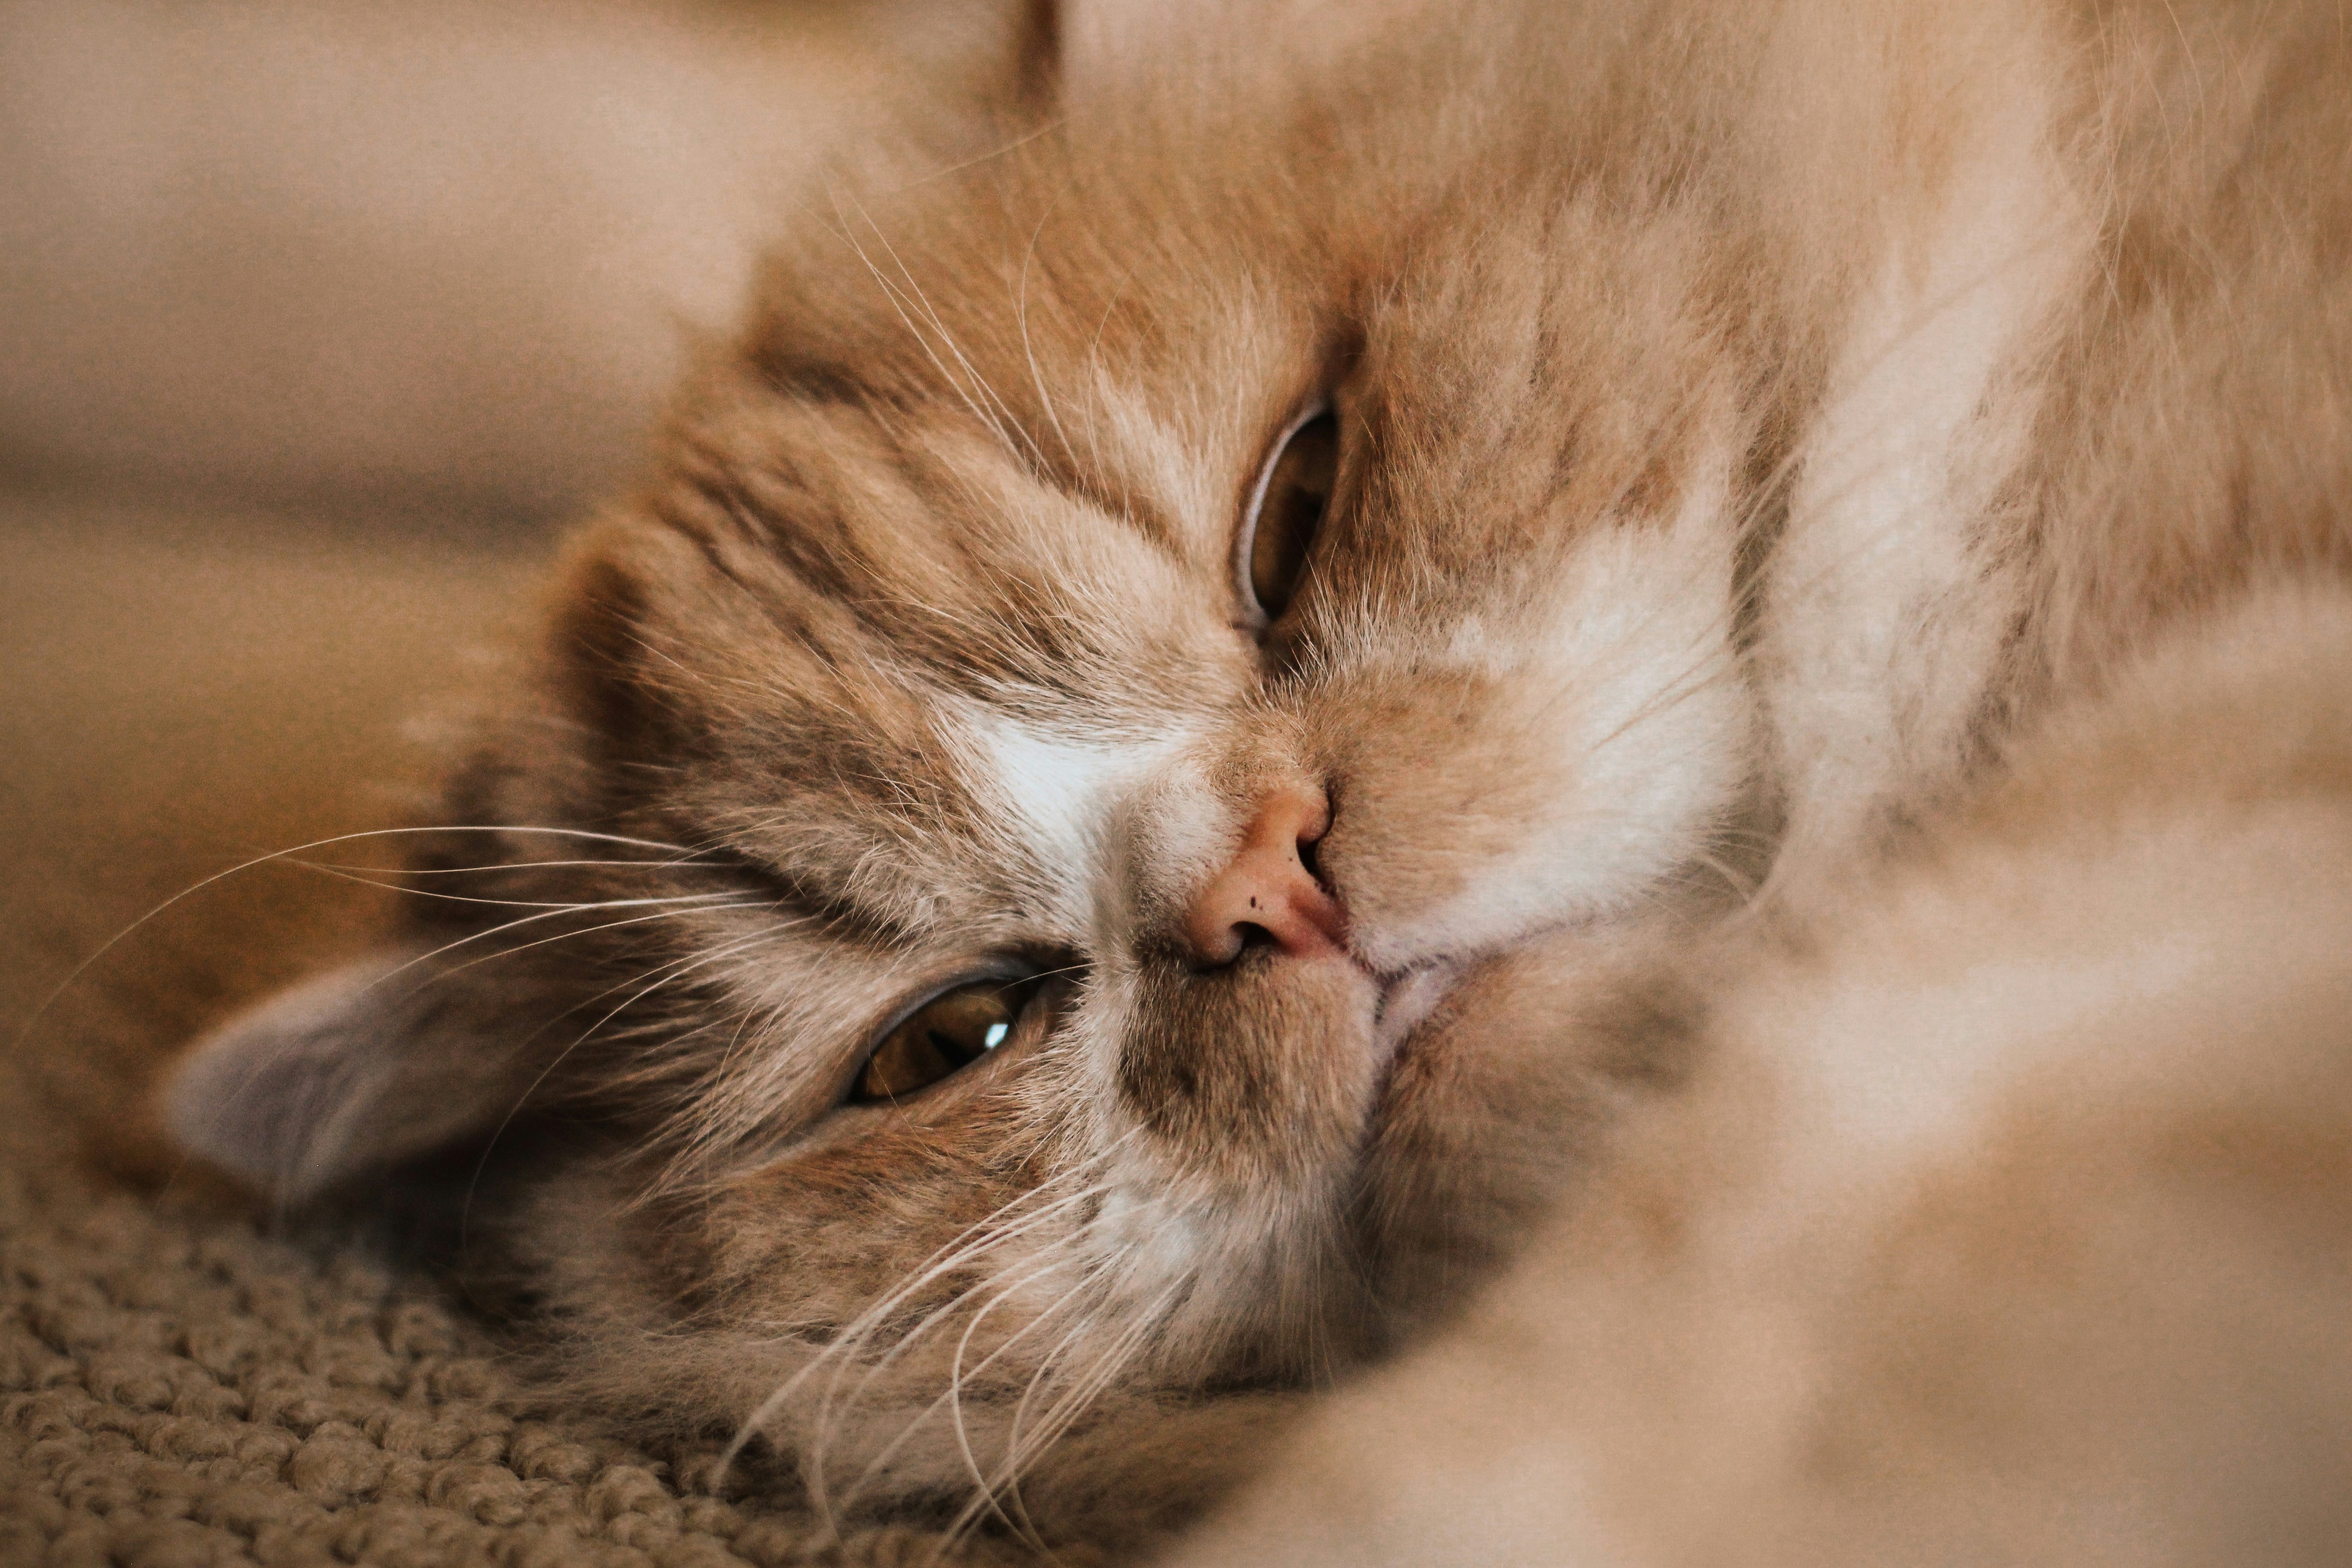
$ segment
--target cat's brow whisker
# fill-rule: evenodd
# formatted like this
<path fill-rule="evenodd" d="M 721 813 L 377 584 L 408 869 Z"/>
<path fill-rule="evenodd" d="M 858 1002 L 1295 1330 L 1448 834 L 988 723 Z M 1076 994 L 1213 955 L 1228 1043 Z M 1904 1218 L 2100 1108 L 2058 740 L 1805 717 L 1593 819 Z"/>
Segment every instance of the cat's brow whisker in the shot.
<path fill-rule="evenodd" d="M 1017 458 L 1020 454 L 1012 438 L 1016 434 L 1034 463 L 1036 472 L 1045 471 L 1044 455 L 1004 399 L 998 394 L 958 343 L 924 289 L 891 244 L 887 236 L 860 204 L 860 214 L 897 268 L 909 296 L 975 388 L 995 411 L 993 415 L 984 415 L 1010 452 Z"/>
<path fill-rule="evenodd" d="M 433 963 L 459 949 L 529 925 L 567 915 L 622 909 L 656 908 L 660 914 L 559 934 L 555 936 L 503 947 L 463 964 L 437 970 L 436 977 L 550 943 L 650 919 L 671 917 L 713 908 L 757 907 L 766 901 L 744 901 L 742 894 L 722 893 L 608 901 L 548 908 L 455 939 L 407 959 L 370 983 L 378 986 L 417 967 Z M 719 902 L 729 897 L 741 902 L 732 904 Z"/>
<path fill-rule="evenodd" d="M 847 214 L 842 212 L 839 193 L 828 183 L 839 225 L 835 232 L 850 246 L 877 286 L 881 287 L 894 312 L 949 387 L 976 420 L 990 430 L 1011 455 L 1020 455 L 1012 435 L 994 413 L 982 407 L 960 376 L 950 371 L 908 308 L 910 302 L 924 311 L 966 372 L 973 377 L 982 395 L 995 401 L 937 319 L 909 273 L 869 213 L 859 203 L 859 214 L 907 279 L 905 291 L 886 274 L 863 246 L 849 231 Z"/>
<path fill-rule="evenodd" d="M 766 900 L 748 899 L 741 902 L 698 904 L 692 907 L 662 909 L 650 914 L 566 930 L 549 936 L 503 946 L 457 964 L 436 967 L 417 989 L 484 965 L 543 946 L 605 932 L 647 925 L 665 920 L 681 920 L 707 912 L 773 907 Z M 454 942 L 423 956 L 380 979 L 388 979 L 407 968 L 447 955 L 462 944 Z M 588 905 L 577 910 L 559 910 L 551 913 L 584 913 L 599 906 Z M 501 931 L 511 930 L 526 922 L 518 920 L 498 928 Z M 575 1007 L 598 999 L 604 992 Z M 527 1044 L 536 1034 L 518 1043 Z M 533 921 L 548 916 L 530 916 Z"/>
<path fill-rule="evenodd" d="M 1030 331 L 1028 308 L 1029 282 L 1040 239 L 1066 192 L 1057 190 L 1040 215 L 1024 252 L 1014 296 L 1015 312 L 1023 351 L 1041 406 L 1074 469 L 1078 465 L 1078 456 L 1047 391 Z"/>
<path fill-rule="evenodd" d="M 463 866 L 383 866 L 301 860 L 292 862 L 308 869 L 411 877 L 476 875 L 510 871 L 603 868 L 647 871 L 708 869 L 727 869 L 726 862 L 709 859 L 708 850 L 671 859 L 586 859 L 488 861 Z"/>
<path fill-rule="evenodd" d="M 409 887 L 396 882 L 378 880 L 366 873 L 370 868 L 351 870 L 299 860 L 290 860 L 284 862 L 345 882 L 421 899 L 510 908 L 526 908 L 562 911 L 580 911 L 614 906 L 617 900 L 576 901 L 489 897 L 452 894 Z M 677 896 L 678 900 L 723 898 L 735 895 L 737 890 L 715 890 L 704 894 Z M 397 873 L 382 873 L 385 875 L 404 874 Z"/>

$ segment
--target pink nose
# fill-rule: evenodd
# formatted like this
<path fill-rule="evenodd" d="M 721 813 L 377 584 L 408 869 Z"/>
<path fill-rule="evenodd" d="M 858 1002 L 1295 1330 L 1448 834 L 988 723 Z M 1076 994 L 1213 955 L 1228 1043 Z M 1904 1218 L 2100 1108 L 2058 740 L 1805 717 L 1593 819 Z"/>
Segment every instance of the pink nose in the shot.
<path fill-rule="evenodd" d="M 1207 967 L 1223 966 L 1234 960 L 1255 931 L 1294 957 L 1339 953 L 1345 934 L 1345 913 L 1307 868 L 1300 851 L 1321 837 L 1328 824 L 1328 808 L 1320 789 L 1283 786 L 1265 796 L 1237 854 L 1197 895 L 1183 921 L 1183 944 L 1192 958 Z"/>

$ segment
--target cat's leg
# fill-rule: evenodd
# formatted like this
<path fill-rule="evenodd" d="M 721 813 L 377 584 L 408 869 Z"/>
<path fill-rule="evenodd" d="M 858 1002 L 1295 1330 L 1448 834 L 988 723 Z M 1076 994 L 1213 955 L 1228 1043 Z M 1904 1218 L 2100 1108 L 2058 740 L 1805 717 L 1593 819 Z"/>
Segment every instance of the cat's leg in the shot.
<path fill-rule="evenodd" d="M 2324 596 L 2263 596 L 2120 679 L 2104 700 L 2049 725 L 1994 789 L 1835 906 L 1790 913 L 1728 969 L 1709 1029 L 1715 1053 L 1688 1094 L 1629 1122 L 1612 1171 L 1456 1332 L 1336 1398 L 1265 1480 L 1176 1555 L 1180 1563 L 2335 1562 L 2352 1533 L 2352 602 Z"/>

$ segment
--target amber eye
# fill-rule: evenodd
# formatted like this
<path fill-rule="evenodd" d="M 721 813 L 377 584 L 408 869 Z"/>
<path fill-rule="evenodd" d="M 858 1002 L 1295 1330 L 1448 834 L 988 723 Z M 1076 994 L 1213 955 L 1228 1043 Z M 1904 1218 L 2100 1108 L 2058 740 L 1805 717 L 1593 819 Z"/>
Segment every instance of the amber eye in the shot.
<path fill-rule="evenodd" d="M 1291 601 L 1331 497 L 1339 466 L 1339 424 L 1329 408 L 1318 403 L 1301 415 L 1276 443 L 1244 516 L 1235 558 L 1238 591 L 1265 623 L 1279 619 Z"/>
<path fill-rule="evenodd" d="M 1008 1040 L 1043 984 L 1033 977 L 1014 980 L 993 979 L 966 983 L 939 993 L 895 1025 L 871 1051 L 847 1097 L 852 1104 L 907 1097 L 955 1072 Z"/>

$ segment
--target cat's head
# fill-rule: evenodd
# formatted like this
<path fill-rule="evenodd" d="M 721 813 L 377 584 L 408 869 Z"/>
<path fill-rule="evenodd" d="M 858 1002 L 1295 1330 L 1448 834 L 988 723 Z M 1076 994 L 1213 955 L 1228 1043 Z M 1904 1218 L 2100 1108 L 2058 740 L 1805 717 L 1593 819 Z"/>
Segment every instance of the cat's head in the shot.
<path fill-rule="evenodd" d="M 1061 95 L 1029 131 L 943 172 L 839 187 L 808 211 L 740 347 L 680 403 L 654 479 L 572 547 L 550 619 L 542 677 L 450 789 L 448 831 L 418 861 L 416 917 L 380 960 L 329 977 L 230 1025 L 177 1081 L 174 1120 L 195 1148 L 299 1196 L 438 1148 L 493 1142 L 520 1110 L 564 1127 L 525 1172 L 508 1230 L 589 1384 L 696 1421 L 756 1425 L 838 1493 L 956 1499 L 1003 1482 L 1059 1435 L 1244 1385 L 1310 1380 L 1378 1334 L 1449 1269 L 1471 1274 L 1518 1175 L 1572 1159 L 1591 1074 L 1626 1065 L 1562 1028 L 1578 969 L 1621 925 L 1705 895 L 1750 794 L 1752 704 L 1738 667 L 1742 548 L 1763 433 L 1745 417 L 1735 270 L 1677 194 L 1675 155 L 1598 157 L 1605 118 L 1490 38 L 1483 53 L 1382 35 L 1184 46 L 1136 19 L 1064 47 Z"/>

